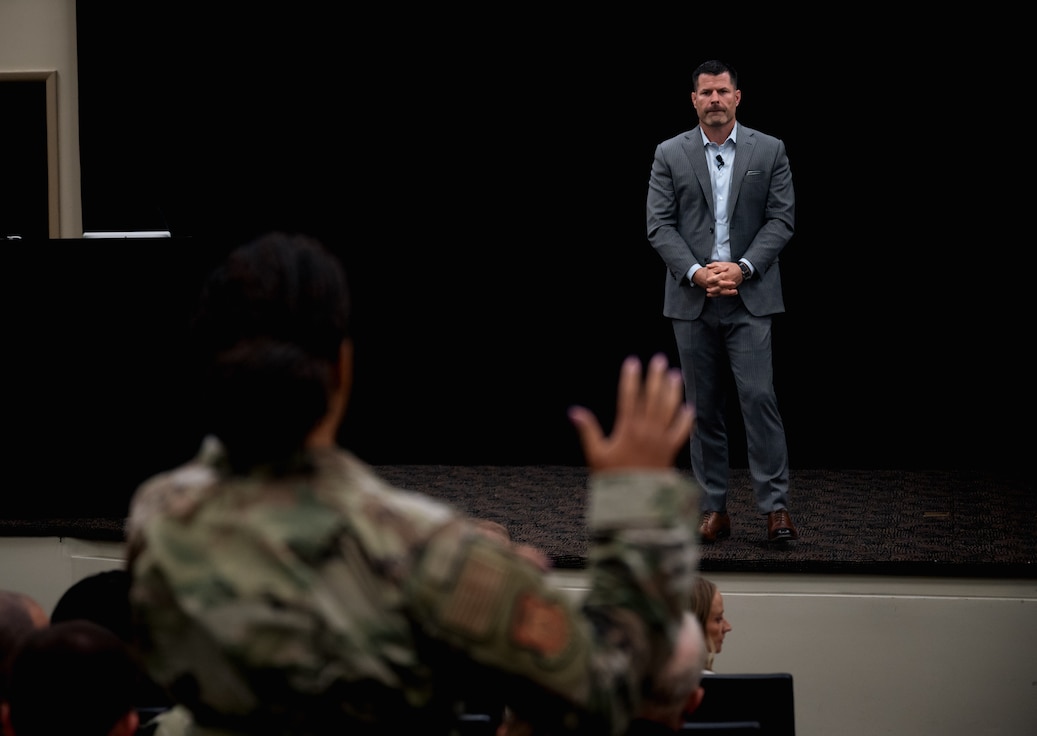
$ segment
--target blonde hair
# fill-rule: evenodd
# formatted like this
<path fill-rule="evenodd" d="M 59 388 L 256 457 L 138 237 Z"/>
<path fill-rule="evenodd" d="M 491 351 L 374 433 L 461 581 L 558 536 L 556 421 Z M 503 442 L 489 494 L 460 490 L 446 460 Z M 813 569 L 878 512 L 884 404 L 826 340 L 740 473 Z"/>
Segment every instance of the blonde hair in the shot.
<path fill-rule="evenodd" d="M 691 604 L 691 611 L 700 624 L 702 631 L 706 632 L 714 597 L 717 591 L 716 584 L 700 575 L 696 577 L 692 587 Z M 707 652 L 705 668 L 712 671 L 715 654 L 711 638 L 706 634 L 706 644 Z"/>

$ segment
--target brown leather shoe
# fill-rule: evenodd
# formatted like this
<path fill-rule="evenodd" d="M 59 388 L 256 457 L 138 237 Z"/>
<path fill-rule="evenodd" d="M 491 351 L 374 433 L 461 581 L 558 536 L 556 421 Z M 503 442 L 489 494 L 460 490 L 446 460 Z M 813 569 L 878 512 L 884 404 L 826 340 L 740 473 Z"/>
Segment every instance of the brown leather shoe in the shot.
<path fill-rule="evenodd" d="M 703 513 L 699 528 L 700 542 L 704 544 L 711 544 L 715 542 L 719 539 L 729 537 L 731 533 L 731 526 L 729 514 L 725 512 L 708 511 Z"/>
<path fill-rule="evenodd" d="M 795 540 L 799 538 L 799 534 L 792 521 L 787 509 L 779 509 L 768 514 L 768 540 L 772 542 Z"/>

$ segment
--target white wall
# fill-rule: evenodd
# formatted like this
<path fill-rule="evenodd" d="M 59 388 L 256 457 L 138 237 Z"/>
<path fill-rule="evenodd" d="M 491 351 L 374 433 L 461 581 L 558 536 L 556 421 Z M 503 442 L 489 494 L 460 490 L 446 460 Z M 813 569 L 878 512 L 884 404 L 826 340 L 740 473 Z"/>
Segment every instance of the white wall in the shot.
<path fill-rule="evenodd" d="M 58 165 L 58 189 L 60 238 L 77 238 L 82 236 L 82 207 L 79 151 L 78 90 L 75 0 L 0 0 L 0 72 L 57 71 Z"/>
<path fill-rule="evenodd" d="M 1032 736 L 1037 732 L 1037 580 L 1010 580 L 728 573 L 710 575 L 724 594 L 726 614 L 733 627 L 715 664 L 718 672 L 790 672 L 794 678 L 797 736 Z M 0 538 L 0 588 L 26 591 L 50 612 L 65 589 L 86 575 L 123 566 L 123 544 L 60 538 Z M 552 582 L 578 600 L 587 588 L 581 572 L 552 572 Z"/>
<path fill-rule="evenodd" d="M 125 555 L 123 543 L 89 541 L 70 538 L 40 537 L 24 538 L 0 538 L 0 589 L 20 591 L 31 595 L 50 614 L 62 594 L 75 582 L 89 575 L 111 569 L 123 567 Z"/>

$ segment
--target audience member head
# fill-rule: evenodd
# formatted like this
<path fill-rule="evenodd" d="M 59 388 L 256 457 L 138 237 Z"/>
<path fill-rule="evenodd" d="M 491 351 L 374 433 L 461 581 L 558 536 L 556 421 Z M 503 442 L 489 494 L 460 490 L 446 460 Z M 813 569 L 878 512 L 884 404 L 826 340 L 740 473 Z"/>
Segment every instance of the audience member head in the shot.
<path fill-rule="evenodd" d="M 72 584 L 60 597 L 51 614 L 50 624 L 75 620 L 87 620 L 107 628 L 126 643 L 135 657 L 134 634 L 129 596 L 131 580 L 129 572 L 123 569 L 112 569 L 89 575 Z M 136 705 L 142 707 L 163 707 L 173 704 L 168 694 L 145 673 L 143 662 L 138 661 L 141 673 L 138 691 L 135 695 Z"/>
<path fill-rule="evenodd" d="M 640 719 L 659 723 L 678 731 L 682 729 L 686 715 L 694 711 L 702 700 L 704 691 L 700 684 L 706 661 L 707 649 L 702 629 L 695 615 L 689 612 L 684 614 L 673 653 L 661 672 L 654 679 L 652 690 L 647 693 L 638 715 Z"/>
<path fill-rule="evenodd" d="M 21 592 L 9 590 L 0 590 L 0 659 L 5 659 L 7 655 L 13 651 L 19 639 L 28 632 L 49 625 L 49 618 L 41 605 L 33 597 Z"/>
<path fill-rule="evenodd" d="M 133 699 L 140 670 L 126 643 L 107 628 L 83 619 L 57 623 L 31 632 L 22 639 L 10 662 L 8 698 L 3 711 L 4 726 L 10 736 L 55 736 L 61 734 L 75 734 L 79 736 L 132 736 L 140 723 Z"/>
<path fill-rule="evenodd" d="M 725 617 L 723 597 L 715 583 L 702 576 L 698 576 L 692 588 L 691 610 L 697 619 L 705 635 L 708 651 L 706 666 L 707 671 L 711 671 L 714 666 L 714 657 L 722 651 L 723 642 L 726 635 L 733 628 Z"/>
<path fill-rule="evenodd" d="M 87 619 L 107 628 L 125 641 L 131 641 L 131 619 L 129 601 L 130 578 L 127 571 L 120 569 L 113 569 L 89 575 L 72 584 L 60 597 L 51 614 L 50 620 L 52 624 L 68 620 Z"/>
<path fill-rule="evenodd" d="M 49 620 L 45 610 L 33 597 L 21 592 L 9 590 L 0 590 L 0 704 L 6 700 L 7 672 L 9 662 L 20 640 L 32 631 L 49 625 Z"/>
<path fill-rule="evenodd" d="M 244 471 L 259 465 L 276 466 L 294 457 L 303 447 L 333 443 L 344 412 L 352 378 L 352 343 L 349 337 L 350 298 L 345 274 L 338 260 L 321 243 L 307 236 L 270 233 L 234 250 L 205 283 L 191 330 L 203 377 L 203 406 L 208 413 L 208 430 L 221 440 L 233 468 Z"/>

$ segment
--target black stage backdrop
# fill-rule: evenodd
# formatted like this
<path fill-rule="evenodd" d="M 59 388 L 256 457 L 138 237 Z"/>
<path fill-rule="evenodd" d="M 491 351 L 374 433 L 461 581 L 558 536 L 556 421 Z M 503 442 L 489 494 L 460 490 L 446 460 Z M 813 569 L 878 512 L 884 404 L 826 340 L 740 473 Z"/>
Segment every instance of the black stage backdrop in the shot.
<path fill-rule="evenodd" d="M 797 191 L 797 234 L 781 258 L 788 310 L 775 325 L 776 377 L 794 468 L 992 468 L 1019 465 L 1032 440 L 1029 376 L 1030 249 L 1016 255 L 999 163 L 974 146 L 975 90 L 989 88 L 1002 63 L 974 63 L 976 25 L 944 15 L 939 35 L 904 26 L 861 11 L 815 35 L 803 21 L 781 15 L 713 22 L 697 11 L 652 18 L 644 11 L 582 16 L 507 4 L 481 14 L 437 8 L 340 11 L 319 3 L 78 2 L 78 58 L 83 215 L 85 230 L 170 229 L 169 241 L 51 241 L 8 248 L 8 350 L 24 359 L 8 384 L 10 406 L 29 395 L 31 407 L 8 412 L 15 458 L 30 458 L 50 480 L 15 506 L 54 507 L 50 488 L 119 510 L 138 480 L 189 455 L 198 438 L 177 357 L 187 314 L 201 275 L 228 247 L 267 229 L 304 231 L 324 239 L 346 262 L 355 296 L 358 375 L 343 440 L 373 464 L 580 465 L 579 449 L 565 412 L 571 402 L 592 406 L 608 425 L 619 363 L 626 354 L 675 353 L 669 326 L 661 314 L 663 267 L 645 237 L 644 202 L 654 146 L 694 124 L 689 75 L 699 60 L 720 55 L 740 69 L 740 121 L 786 140 Z M 744 442 L 735 441 L 732 465 L 744 467 Z"/>

